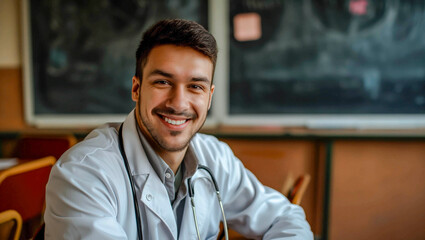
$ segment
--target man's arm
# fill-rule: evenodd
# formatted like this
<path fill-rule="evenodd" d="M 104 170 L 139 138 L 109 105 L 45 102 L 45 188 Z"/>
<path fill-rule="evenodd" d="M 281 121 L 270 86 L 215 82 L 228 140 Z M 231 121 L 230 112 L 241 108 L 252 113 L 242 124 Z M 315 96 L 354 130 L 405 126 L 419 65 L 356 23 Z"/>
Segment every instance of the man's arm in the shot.
<path fill-rule="evenodd" d="M 114 179 L 116 183 L 113 182 L 102 168 L 83 161 L 78 162 L 69 162 L 56 164 L 52 170 L 46 190 L 46 207 L 45 218 L 46 228 L 45 233 L 46 239 L 127 239 L 127 235 L 123 228 L 117 221 L 117 210 L 118 206 L 116 193 L 119 191 L 116 187 L 120 183 L 119 179 Z M 125 189 L 125 183 L 121 187 Z"/>

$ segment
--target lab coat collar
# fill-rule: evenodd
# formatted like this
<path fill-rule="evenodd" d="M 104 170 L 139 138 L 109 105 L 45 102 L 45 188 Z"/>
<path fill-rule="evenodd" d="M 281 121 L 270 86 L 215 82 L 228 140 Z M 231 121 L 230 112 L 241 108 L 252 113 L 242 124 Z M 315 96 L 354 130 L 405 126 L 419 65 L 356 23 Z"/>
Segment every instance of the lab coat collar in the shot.
<path fill-rule="evenodd" d="M 154 170 L 148 160 L 137 132 L 137 123 L 135 119 L 134 111 L 133 109 L 127 117 L 123 124 L 123 135 L 124 149 L 127 156 L 128 161 L 132 171 L 132 175 L 150 174 Z"/>
<path fill-rule="evenodd" d="M 135 119 L 134 109 L 127 117 L 123 124 L 123 136 L 124 148 L 136 187 L 137 192 L 141 192 L 140 198 L 139 200 L 165 223 L 173 236 L 177 240 L 177 226 L 173 214 L 168 214 L 173 212 L 169 200 L 165 187 L 150 163 L 144 150 L 141 141 L 137 132 L 137 123 Z"/>

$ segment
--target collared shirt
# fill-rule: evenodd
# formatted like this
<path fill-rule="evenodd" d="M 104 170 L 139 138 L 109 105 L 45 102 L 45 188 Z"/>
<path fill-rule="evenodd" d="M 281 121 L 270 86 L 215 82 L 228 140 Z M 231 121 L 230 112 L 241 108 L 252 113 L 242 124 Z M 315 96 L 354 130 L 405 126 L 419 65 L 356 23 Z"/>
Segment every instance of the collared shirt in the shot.
<path fill-rule="evenodd" d="M 179 230 L 180 230 L 181 223 L 184 209 L 184 201 L 181 201 L 187 196 L 187 192 L 186 185 L 182 183 L 184 183 L 189 178 L 193 176 L 197 169 L 198 161 L 190 145 L 187 150 L 182 162 L 177 172 L 177 177 L 165 161 L 156 153 L 143 134 L 141 130 L 136 121 L 136 126 L 138 133 L 140 139 L 148 160 L 166 188 L 173 210 L 175 219 Z"/>

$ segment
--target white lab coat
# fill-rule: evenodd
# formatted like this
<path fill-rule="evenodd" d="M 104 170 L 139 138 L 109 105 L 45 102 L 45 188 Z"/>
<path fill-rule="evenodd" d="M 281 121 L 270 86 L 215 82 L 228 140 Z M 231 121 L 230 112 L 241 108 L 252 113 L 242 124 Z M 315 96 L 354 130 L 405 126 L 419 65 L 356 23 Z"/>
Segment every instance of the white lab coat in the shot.
<path fill-rule="evenodd" d="M 52 169 L 46 191 L 45 234 L 46 239 L 137 239 L 136 222 L 131 187 L 118 146 L 118 124 L 109 124 L 91 132 L 85 140 L 66 152 Z M 190 147 L 195 150 L 199 163 L 208 166 L 212 171 L 219 185 L 228 225 L 243 234 L 252 238 L 275 239 L 289 237 L 286 239 L 314 239 L 301 207 L 289 203 L 285 197 L 276 191 L 262 185 L 251 172 L 245 169 L 226 144 L 211 136 L 197 134 L 190 143 Z M 186 197 L 180 232 L 178 237 L 177 225 L 166 189 L 150 164 L 142 147 L 138 136 L 133 112 L 131 112 L 125 121 L 123 127 L 124 148 L 130 165 L 139 200 L 143 239 L 197 239 L 195 226 L 189 198 Z M 216 239 L 219 232 L 219 224 L 222 217 L 214 188 L 207 173 L 199 169 L 191 179 L 194 184 L 196 211 L 201 239 Z M 187 187 L 186 180 L 183 187 Z"/>

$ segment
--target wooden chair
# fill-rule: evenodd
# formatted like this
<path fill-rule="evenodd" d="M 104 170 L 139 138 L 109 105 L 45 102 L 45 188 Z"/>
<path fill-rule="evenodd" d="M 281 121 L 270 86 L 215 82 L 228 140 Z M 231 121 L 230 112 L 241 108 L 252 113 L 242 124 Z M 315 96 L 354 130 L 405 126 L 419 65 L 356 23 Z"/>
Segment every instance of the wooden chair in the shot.
<path fill-rule="evenodd" d="M 28 135 L 20 137 L 17 143 L 16 151 L 15 156 L 22 159 L 36 159 L 48 156 L 53 156 L 57 159 L 67 150 L 78 142 L 74 135 Z"/>
<path fill-rule="evenodd" d="M 10 209 L 14 209 L 21 215 L 23 222 L 23 226 L 22 235 L 25 237 L 30 237 L 33 235 L 34 231 L 40 224 L 44 210 L 45 202 L 45 187 L 49 177 L 50 171 L 56 160 L 53 156 L 52 156 L 39 159 L 26 161 L 15 166 L 0 172 L 0 211 L 4 211 Z"/>
<path fill-rule="evenodd" d="M 20 236 L 22 227 L 22 219 L 20 215 L 17 211 L 13 210 L 7 210 L 0 213 L 0 239 L 11 240 L 18 240 Z"/>
<path fill-rule="evenodd" d="M 291 174 L 288 174 L 287 178 L 283 186 L 281 191 L 283 195 L 285 195 L 291 203 L 295 204 L 300 205 L 301 201 L 308 186 L 310 181 L 310 176 L 309 174 L 305 174 L 300 176 L 296 179 L 293 178 Z"/>

